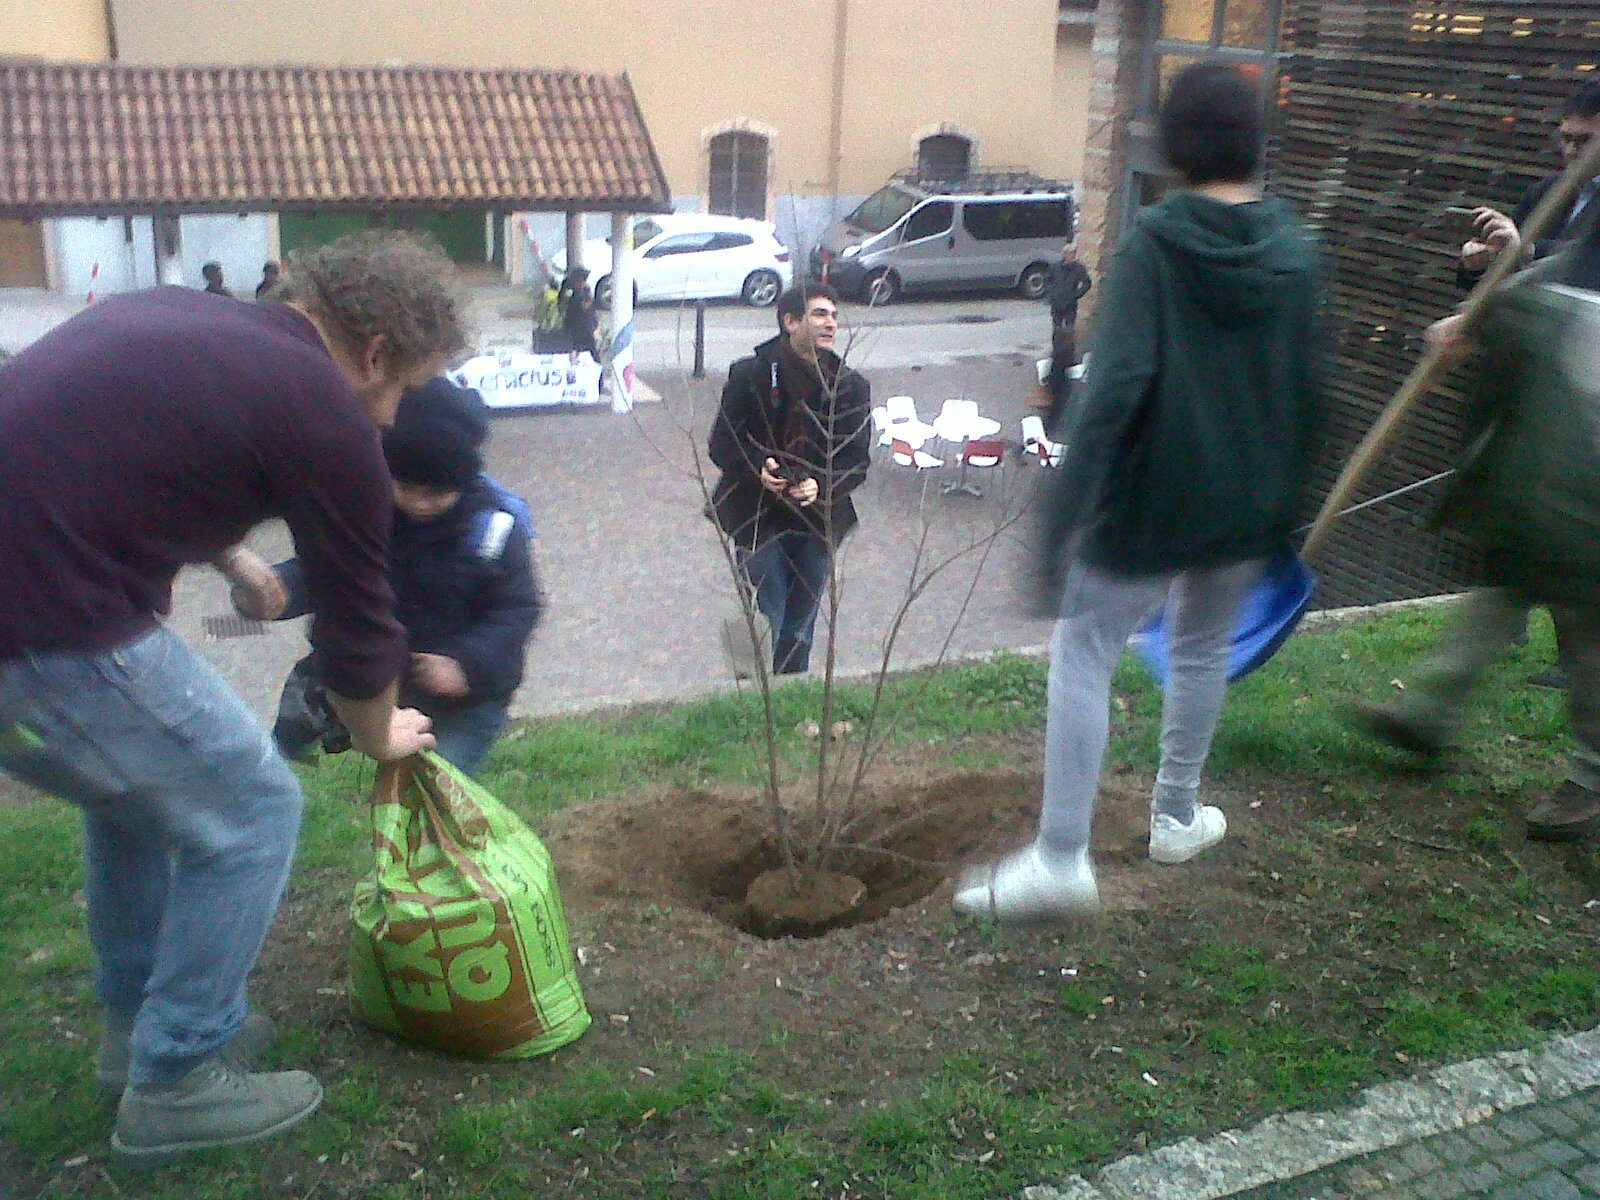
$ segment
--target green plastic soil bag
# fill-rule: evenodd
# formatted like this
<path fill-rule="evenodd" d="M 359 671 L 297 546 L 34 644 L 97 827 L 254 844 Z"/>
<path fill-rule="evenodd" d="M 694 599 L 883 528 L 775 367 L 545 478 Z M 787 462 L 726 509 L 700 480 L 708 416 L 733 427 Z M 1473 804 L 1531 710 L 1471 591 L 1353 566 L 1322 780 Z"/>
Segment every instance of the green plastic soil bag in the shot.
<path fill-rule="evenodd" d="M 554 1051 L 579 1037 L 590 1023 L 577 977 L 550 858 L 539 838 L 483 788 L 431 752 L 380 769 L 372 798 L 375 861 L 372 874 L 357 887 L 352 905 L 351 994 L 355 1012 L 374 1027 L 399 1037 L 477 1058 L 526 1058 Z"/>

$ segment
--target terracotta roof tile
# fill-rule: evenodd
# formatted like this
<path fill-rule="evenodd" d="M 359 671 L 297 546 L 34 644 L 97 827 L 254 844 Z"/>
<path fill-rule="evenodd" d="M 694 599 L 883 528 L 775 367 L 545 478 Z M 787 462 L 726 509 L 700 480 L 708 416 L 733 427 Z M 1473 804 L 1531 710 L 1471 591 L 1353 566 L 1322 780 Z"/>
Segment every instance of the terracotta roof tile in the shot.
<path fill-rule="evenodd" d="M 171 209 L 257 210 L 469 204 L 504 209 L 666 210 L 670 193 L 627 77 L 564 71 L 388 67 L 163 67 L 0 60 L 0 212 L 25 215 L 104 214 Z"/>

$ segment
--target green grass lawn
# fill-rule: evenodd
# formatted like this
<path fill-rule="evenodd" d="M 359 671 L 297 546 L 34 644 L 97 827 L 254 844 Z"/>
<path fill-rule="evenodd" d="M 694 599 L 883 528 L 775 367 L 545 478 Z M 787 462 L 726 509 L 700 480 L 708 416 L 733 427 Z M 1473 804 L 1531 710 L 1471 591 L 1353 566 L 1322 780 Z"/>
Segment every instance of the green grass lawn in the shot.
<path fill-rule="evenodd" d="M 79 839 L 73 812 L 60 804 L 0 805 L 0 1172 L 17 1160 L 41 1180 L 41 1196 L 463 1198 L 702 1196 L 731 1200 L 825 1197 L 970 1198 L 1000 1196 L 1172 1138 L 1230 1127 L 1240 1114 L 1334 1105 L 1362 1086 L 1424 1064 L 1535 1043 L 1551 1032 L 1600 1022 L 1600 987 L 1591 918 L 1541 902 L 1551 851 L 1523 845 L 1513 814 L 1560 778 L 1566 741 L 1563 698 L 1519 683 L 1552 655 L 1547 625 L 1490 680 L 1466 724 L 1463 752 L 1421 785 L 1470 805 L 1448 849 L 1505 871 L 1483 887 L 1410 886 L 1399 858 L 1393 890 L 1361 899 L 1364 944 L 1401 945 L 1419 967 L 1378 981 L 1348 979 L 1342 946 L 1306 944 L 1288 955 L 1194 931 L 1182 955 L 1133 974 L 1134 931 L 1102 936 L 1073 959 L 1080 974 L 1031 983 L 1051 1023 L 1018 1030 L 1004 1060 L 953 1044 L 925 1077 L 898 1080 L 889 1098 L 845 1113 L 829 1088 L 800 1086 L 771 1065 L 807 1053 L 774 1028 L 716 1045 L 655 1045 L 649 1076 L 629 1064 L 562 1055 L 529 1067 L 531 1083 L 461 1073 L 461 1096 L 425 1096 L 378 1071 L 354 1037 L 320 1044 L 292 1027 L 276 1055 L 286 1066 L 318 1060 L 329 1089 L 325 1110 L 301 1131 L 264 1147 L 200 1156 L 177 1167 L 136 1175 L 107 1159 L 108 1107 L 92 1093 L 90 1066 L 96 1025 L 81 921 Z M 1303 635 L 1231 694 L 1210 762 L 1216 786 L 1264 782 L 1325 800 L 1327 814 L 1274 847 L 1286 873 L 1335 889 L 1350 828 L 1345 813 L 1381 803 L 1394 787 L 1398 765 L 1348 731 L 1336 713 L 1341 700 L 1382 695 L 1441 631 L 1439 614 L 1415 612 Z M 762 707 L 751 695 L 522 724 L 494 753 L 484 781 L 537 828 L 571 804 L 656 787 L 760 782 Z M 957 769 L 991 766 L 997 739 L 1042 730 L 1045 676 L 1043 663 L 1004 655 L 991 661 L 903 678 L 890 691 L 891 737 Z M 348 756 L 307 771 L 308 814 L 290 897 L 337 903 L 363 868 L 366 826 L 345 797 L 362 790 L 373 769 Z M 1111 763 L 1153 770 L 1160 697 L 1131 659 L 1119 669 Z M 776 721 L 785 769 L 799 772 L 817 745 L 794 728 L 817 711 L 821 685 L 809 680 L 778 691 Z M 1061 1046 L 1094 1043 L 1101 1028 L 1121 1040 L 1068 1088 L 1058 1076 Z M 1495 987 L 1462 987 L 1449 969 L 1462 955 L 1496 960 Z M 865 721 L 871 693 L 854 683 L 837 693 L 837 717 Z M 1158 1010 L 1165 994 L 1184 996 L 1192 1028 L 1167 1026 Z M 1000 929 L 980 936 L 999 957 L 1025 944 L 1026 935 Z M 1148 1013 L 1103 981 L 1115 976 L 1121 988 L 1148 987 Z M 1437 849 L 1392 847 L 1433 865 Z"/>

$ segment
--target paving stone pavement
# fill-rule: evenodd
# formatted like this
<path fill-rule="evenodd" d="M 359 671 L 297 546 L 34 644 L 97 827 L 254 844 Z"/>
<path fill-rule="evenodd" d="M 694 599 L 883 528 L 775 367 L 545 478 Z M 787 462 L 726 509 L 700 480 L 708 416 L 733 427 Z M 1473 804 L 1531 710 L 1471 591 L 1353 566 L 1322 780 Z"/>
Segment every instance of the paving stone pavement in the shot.
<path fill-rule="evenodd" d="M 1600 1200 L 1600 1032 L 1599 1028 L 1552 1038 L 1534 1047 L 1437 1067 L 1410 1078 L 1388 1081 L 1366 1088 L 1351 1106 L 1337 1110 L 1278 1113 L 1245 1129 L 1227 1130 L 1203 1139 L 1192 1138 L 1117 1160 L 1093 1173 L 1024 1189 L 1021 1200 Z"/>
<path fill-rule="evenodd" d="M 1600 1200 L 1600 1088 L 1593 1088 L 1556 1102 L 1538 1103 L 1500 1113 L 1477 1124 L 1352 1159 L 1306 1175 L 1235 1194 L 1234 1200 L 1493 1200 Z"/>

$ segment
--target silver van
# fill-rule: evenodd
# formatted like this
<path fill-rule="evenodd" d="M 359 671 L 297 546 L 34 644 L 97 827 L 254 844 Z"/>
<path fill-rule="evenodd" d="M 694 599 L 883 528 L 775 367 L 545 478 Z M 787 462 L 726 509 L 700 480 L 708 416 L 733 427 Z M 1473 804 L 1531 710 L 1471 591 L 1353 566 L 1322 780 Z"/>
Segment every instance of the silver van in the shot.
<path fill-rule="evenodd" d="M 1073 237 L 1075 211 L 1070 186 L 1022 172 L 975 174 L 959 182 L 919 180 L 902 174 L 864 200 L 850 215 L 830 227 L 810 257 L 811 277 L 826 279 L 844 295 L 877 304 L 889 303 L 907 290 L 922 289 L 1016 288 L 1025 298 L 1038 299 L 1045 293 L 1047 265 L 1058 259 L 1062 245 Z"/>

